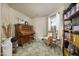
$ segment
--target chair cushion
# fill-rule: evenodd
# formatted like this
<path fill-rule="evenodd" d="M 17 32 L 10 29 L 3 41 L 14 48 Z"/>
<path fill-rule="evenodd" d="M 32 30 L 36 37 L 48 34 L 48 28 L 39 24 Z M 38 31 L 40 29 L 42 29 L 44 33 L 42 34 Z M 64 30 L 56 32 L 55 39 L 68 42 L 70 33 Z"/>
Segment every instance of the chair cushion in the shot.
<path fill-rule="evenodd" d="M 47 40 L 49 38 L 47 37 L 42 38 Z"/>
<path fill-rule="evenodd" d="M 48 34 L 48 37 L 52 36 L 52 33 L 50 31 Z"/>

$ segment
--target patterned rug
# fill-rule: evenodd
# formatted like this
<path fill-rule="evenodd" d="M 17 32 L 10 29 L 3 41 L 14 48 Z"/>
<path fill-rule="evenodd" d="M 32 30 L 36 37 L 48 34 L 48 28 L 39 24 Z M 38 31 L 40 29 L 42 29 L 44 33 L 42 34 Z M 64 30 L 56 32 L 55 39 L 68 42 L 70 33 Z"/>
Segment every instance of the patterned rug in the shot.
<path fill-rule="evenodd" d="M 26 44 L 22 47 L 17 48 L 17 53 L 12 55 L 15 56 L 62 56 L 63 55 L 61 50 L 60 47 L 56 47 L 58 46 L 54 47 L 50 48 L 51 47 L 46 46 L 42 40 L 37 40 L 39 41 L 34 40 L 31 44 Z"/>

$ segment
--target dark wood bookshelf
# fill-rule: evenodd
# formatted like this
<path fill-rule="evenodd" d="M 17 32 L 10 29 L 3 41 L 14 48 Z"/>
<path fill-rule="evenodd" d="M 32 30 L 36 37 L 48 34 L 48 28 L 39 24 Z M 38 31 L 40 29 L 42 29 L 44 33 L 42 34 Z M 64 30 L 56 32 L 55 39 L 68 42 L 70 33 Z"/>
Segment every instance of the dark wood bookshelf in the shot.
<path fill-rule="evenodd" d="M 70 20 L 74 18 L 79 17 L 79 11 L 76 11 L 75 13 L 66 19 L 63 20 Z"/>
<path fill-rule="evenodd" d="M 67 30 L 65 30 L 65 21 L 71 21 L 71 23 L 73 23 L 72 20 L 76 20 L 73 18 L 79 17 L 79 10 L 74 12 L 73 11 L 73 15 L 72 12 L 69 16 L 69 13 L 66 18 L 67 19 L 64 19 L 64 28 L 63 32 L 64 30 L 63 40 L 63 44 L 66 42 L 68 42 L 68 43 L 73 45 L 73 47 L 74 45 L 76 49 L 79 49 L 79 44 L 75 42 L 73 37 L 76 35 L 79 35 L 79 31 L 73 31 L 73 26 L 75 25 L 71 25 L 71 29 Z M 65 16 L 64 15 L 68 13 L 70 10 L 71 12 L 72 7 L 76 6 L 77 3 L 71 3 L 68 8 L 64 10 L 63 17 Z M 70 54 L 69 53 L 67 50 L 69 48 L 65 48 L 64 45 L 63 46 L 63 51 L 66 51 L 62 53 L 67 55 L 65 55 L 65 56 Z M 70 37 L 72 37 L 70 39 L 66 38 L 65 35 L 66 31 L 68 33 L 70 33 Z M 74 39 L 78 40 L 76 38 Z M 70 55 L 72 55 L 71 53 Z M 71 16 L 71 14 L 72 14 L 72 15 Z M 76 23 L 76 25 L 77 25 L 77 24 Z M 74 34 L 74 35 L 73 36 L 73 34 Z M 77 42 L 78 42 L 79 41 L 77 41 Z M 68 53 L 69 54 L 67 54 L 67 53 Z"/>
<path fill-rule="evenodd" d="M 75 4 L 77 3 L 71 3 L 68 8 L 64 10 L 64 14 L 66 14 L 72 7 L 73 6 L 77 5 Z"/>
<path fill-rule="evenodd" d="M 66 32 L 72 32 L 72 30 L 63 30 Z"/>

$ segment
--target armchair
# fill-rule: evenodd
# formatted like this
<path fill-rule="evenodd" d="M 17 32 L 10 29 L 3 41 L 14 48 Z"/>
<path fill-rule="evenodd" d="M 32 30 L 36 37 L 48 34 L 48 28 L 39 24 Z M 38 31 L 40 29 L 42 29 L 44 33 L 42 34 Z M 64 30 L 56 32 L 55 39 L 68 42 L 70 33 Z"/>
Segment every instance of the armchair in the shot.
<path fill-rule="evenodd" d="M 48 32 L 47 36 L 43 37 L 42 39 L 47 46 L 51 46 L 53 41 L 53 39 L 52 32 Z"/>

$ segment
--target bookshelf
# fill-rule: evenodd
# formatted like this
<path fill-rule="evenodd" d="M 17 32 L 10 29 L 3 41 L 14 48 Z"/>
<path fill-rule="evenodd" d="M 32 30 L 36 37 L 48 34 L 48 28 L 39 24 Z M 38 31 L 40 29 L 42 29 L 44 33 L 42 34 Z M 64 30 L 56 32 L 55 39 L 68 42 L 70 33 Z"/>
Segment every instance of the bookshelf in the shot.
<path fill-rule="evenodd" d="M 71 3 L 67 9 L 65 9 L 63 14 L 63 18 L 64 18 L 64 30 L 63 30 L 64 31 L 64 35 L 63 35 L 63 54 L 64 54 L 64 56 L 79 56 L 79 3 Z M 76 18 L 77 18 L 77 19 Z M 76 20 L 75 19 L 76 19 Z"/>

